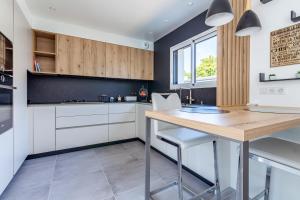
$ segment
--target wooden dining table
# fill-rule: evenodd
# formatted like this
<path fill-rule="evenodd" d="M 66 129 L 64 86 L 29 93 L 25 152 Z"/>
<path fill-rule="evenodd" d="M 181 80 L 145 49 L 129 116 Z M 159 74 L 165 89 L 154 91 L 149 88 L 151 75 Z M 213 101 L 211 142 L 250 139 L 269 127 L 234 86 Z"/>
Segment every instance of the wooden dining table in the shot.
<path fill-rule="evenodd" d="M 300 126 L 300 113 L 298 108 L 298 110 L 291 108 L 277 108 L 277 110 L 289 111 L 290 112 L 275 113 L 270 111 L 270 107 L 266 109 L 269 112 L 259 112 L 259 108 L 255 111 L 251 111 L 246 107 L 227 107 L 225 108 L 217 108 L 217 109 L 229 111 L 217 114 L 209 114 L 185 112 L 181 110 L 157 111 L 146 111 L 145 115 L 146 119 L 145 155 L 146 159 L 145 172 L 145 200 L 150 200 L 150 159 L 151 137 L 151 119 L 160 121 L 191 129 L 213 135 L 226 140 L 238 142 L 240 145 L 240 168 L 238 178 L 238 184 L 236 195 L 237 200 L 249 200 L 249 141 L 270 135 L 275 132 L 282 131 L 299 126 Z"/>

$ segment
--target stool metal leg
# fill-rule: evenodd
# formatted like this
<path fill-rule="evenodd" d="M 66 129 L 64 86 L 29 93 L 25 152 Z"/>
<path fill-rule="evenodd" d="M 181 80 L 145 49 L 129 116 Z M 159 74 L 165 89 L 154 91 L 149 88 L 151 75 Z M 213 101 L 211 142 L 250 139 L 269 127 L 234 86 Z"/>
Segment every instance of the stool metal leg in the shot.
<path fill-rule="evenodd" d="M 178 167 L 178 190 L 179 200 L 183 200 L 183 194 L 182 179 L 182 153 L 181 148 L 182 147 L 178 146 L 177 151 L 177 157 L 178 163 L 177 161 Z"/>
<path fill-rule="evenodd" d="M 222 199 L 221 198 L 220 186 L 219 182 L 219 178 L 218 163 L 217 145 L 217 142 L 215 141 L 213 141 L 213 145 L 214 157 L 214 163 L 215 179 L 215 192 L 217 199 L 218 200 Z"/>
<path fill-rule="evenodd" d="M 267 167 L 266 176 L 265 191 L 265 193 L 264 200 L 269 200 L 270 186 L 271 177 L 272 167 L 270 166 Z"/>

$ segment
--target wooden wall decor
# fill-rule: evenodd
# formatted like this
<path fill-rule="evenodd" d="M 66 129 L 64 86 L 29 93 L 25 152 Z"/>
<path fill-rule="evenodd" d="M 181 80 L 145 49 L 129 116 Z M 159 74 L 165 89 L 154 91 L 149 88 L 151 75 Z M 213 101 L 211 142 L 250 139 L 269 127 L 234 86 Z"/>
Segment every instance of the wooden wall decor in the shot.
<path fill-rule="evenodd" d="M 271 32 L 270 37 L 270 55 L 271 67 L 277 67 L 298 64 L 300 64 L 300 24 L 296 24 L 282 29 Z"/>
<path fill-rule="evenodd" d="M 249 100 L 249 75 L 250 53 L 250 41 L 249 37 L 239 37 L 235 36 L 235 32 L 238 21 L 243 13 L 246 6 L 247 0 L 231 0 L 232 6 L 235 17 L 232 22 L 224 26 L 218 28 L 218 40 L 217 79 L 217 106 L 239 106 L 246 105 Z"/>

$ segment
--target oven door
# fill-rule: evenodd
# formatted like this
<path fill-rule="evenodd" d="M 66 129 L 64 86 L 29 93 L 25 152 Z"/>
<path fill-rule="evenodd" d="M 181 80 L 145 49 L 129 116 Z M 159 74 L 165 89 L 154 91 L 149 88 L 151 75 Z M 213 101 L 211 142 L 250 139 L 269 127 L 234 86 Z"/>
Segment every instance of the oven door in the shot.
<path fill-rule="evenodd" d="M 4 133 L 8 130 L 12 128 L 13 120 L 13 87 L 9 85 L 5 85 L 0 83 L 0 135 Z"/>

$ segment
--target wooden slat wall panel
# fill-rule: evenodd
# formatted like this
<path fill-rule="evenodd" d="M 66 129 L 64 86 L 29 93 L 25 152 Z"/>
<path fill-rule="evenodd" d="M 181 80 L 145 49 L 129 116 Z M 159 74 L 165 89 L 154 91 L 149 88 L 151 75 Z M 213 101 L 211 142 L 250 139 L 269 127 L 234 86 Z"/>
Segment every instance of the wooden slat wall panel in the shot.
<path fill-rule="evenodd" d="M 235 31 L 238 21 L 243 13 L 246 6 L 246 0 L 232 0 L 232 6 L 235 16 L 234 20 L 230 23 L 224 26 L 218 28 L 218 59 L 217 63 L 218 67 L 217 94 L 217 106 L 232 106 L 247 105 L 249 98 L 249 76 L 250 54 L 250 41 L 249 37 L 235 37 Z"/>

